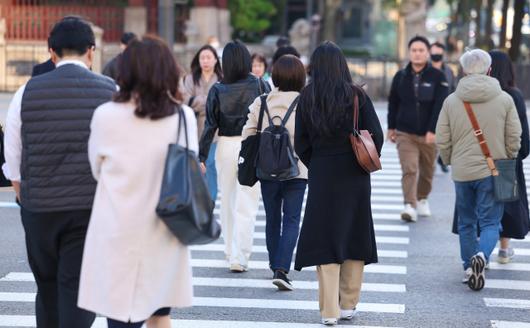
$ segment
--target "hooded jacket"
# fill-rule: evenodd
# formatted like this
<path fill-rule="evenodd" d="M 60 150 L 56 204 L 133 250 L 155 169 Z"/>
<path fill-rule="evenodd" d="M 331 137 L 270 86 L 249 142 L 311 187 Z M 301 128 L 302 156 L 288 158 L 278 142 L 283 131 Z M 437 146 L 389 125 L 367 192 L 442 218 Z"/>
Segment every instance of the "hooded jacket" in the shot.
<path fill-rule="evenodd" d="M 495 78 L 479 74 L 473 74 L 465 77 L 459 82 L 455 92 L 448 97 L 443 104 L 436 128 L 436 142 L 439 148 L 441 158 L 445 164 L 452 165 L 452 174 L 453 180 L 461 182 L 478 180 L 488 177 L 491 173 L 474 132 L 473 128 L 466 112 L 463 101 L 470 103 L 488 145 L 493 159 L 516 158 L 521 144 L 521 124 L 512 97 L 501 89 L 499 82 Z"/>

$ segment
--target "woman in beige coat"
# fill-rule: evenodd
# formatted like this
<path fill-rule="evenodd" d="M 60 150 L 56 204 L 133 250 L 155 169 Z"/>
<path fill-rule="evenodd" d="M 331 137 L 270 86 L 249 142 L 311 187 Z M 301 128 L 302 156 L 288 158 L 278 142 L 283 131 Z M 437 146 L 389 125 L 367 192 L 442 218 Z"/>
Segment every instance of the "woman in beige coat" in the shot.
<path fill-rule="evenodd" d="M 133 41 L 125 51 L 121 62 L 119 84 L 120 90 L 112 101 L 97 108 L 92 119 L 89 143 L 89 158 L 93 173 L 98 183 L 84 250 L 78 306 L 107 317 L 110 327 L 140 327 L 147 320 L 147 327 L 170 328 L 169 307 L 186 307 L 191 305 L 192 294 L 190 258 L 188 248 L 180 243 L 154 212 L 159 198 L 168 144 L 176 142 L 179 117 L 175 98 L 179 98 L 177 66 L 169 49 L 159 38 L 145 37 L 140 41 Z M 188 129 L 189 148 L 197 153 L 198 144 L 195 118 L 192 109 L 183 105 Z M 185 142 L 184 134 L 179 140 Z"/>

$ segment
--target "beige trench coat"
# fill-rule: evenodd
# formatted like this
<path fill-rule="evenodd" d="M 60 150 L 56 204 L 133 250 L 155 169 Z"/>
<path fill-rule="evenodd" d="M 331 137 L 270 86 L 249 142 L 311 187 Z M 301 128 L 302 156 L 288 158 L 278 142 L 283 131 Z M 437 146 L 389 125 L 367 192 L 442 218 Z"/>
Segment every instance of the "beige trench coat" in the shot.
<path fill-rule="evenodd" d="M 89 143 L 89 158 L 93 174 L 98 182 L 91 218 L 87 234 L 82 265 L 78 303 L 79 307 L 116 320 L 136 322 L 149 318 L 153 312 L 162 307 L 184 307 L 192 305 L 192 283 L 189 250 L 176 239 L 161 220 L 156 216 L 155 209 L 158 201 L 168 145 L 176 140 L 178 115 L 154 121 L 135 117 L 133 103 L 121 104 L 110 102 L 97 108 L 92 119 Z M 192 110 L 185 106 L 190 148 L 197 153 L 198 147 L 196 120 Z M 179 144 L 185 144 L 183 132 Z"/>

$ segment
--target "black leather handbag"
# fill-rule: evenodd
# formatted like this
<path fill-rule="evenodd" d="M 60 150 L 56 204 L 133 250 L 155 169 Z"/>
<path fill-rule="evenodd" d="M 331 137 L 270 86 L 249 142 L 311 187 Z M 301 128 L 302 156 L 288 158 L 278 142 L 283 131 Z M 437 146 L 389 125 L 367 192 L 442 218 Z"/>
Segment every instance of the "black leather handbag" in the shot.
<path fill-rule="evenodd" d="M 267 94 L 261 95 L 261 105 L 260 109 L 256 134 L 248 137 L 244 140 L 242 142 L 238 160 L 238 181 L 241 185 L 248 186 L 254 186 L 258 179 L 256 173 L 257 160 L 258 156 L 262 125 L 267 96 Z"/>
<path fill-rule="evenodd" d="M 210 243 L 218 239 L 222 229 L 213 215 L 214 205 L 207 187 L 205 179 L 201 172 L 198 159 L 193 151 L 189 150 L 186 121 L 183 109 L 178 107 L 179 122 L 176 143 L 169 145 L 165 165 L 159 201 L 156 210 L 157 215 L 162 219 L 174 235 L 185 245 L 197 245 Z M 183 147 L 178 144 L 183 126 L 187 146 Z"/>

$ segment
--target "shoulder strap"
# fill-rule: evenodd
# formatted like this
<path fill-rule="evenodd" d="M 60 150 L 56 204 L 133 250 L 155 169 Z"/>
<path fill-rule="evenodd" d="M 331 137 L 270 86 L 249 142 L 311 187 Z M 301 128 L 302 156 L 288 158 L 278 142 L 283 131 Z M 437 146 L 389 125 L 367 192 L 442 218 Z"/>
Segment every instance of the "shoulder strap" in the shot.
<path fill-rule="evenodd" d="M 354 133 L 357 134 L 359 133 L 358 123 L 359 111 L 359 105 L 358 96 L 359 95 L 355 94 L 354 99 L 354 106 L 353 121 L 353 125 Z"/>
<path fill-rule="evenodd" d="M 262 129 L 262 125 L 264 113 L 267 108 L 266 100 L 268 95 L 269 94 L 263 94 L 265 95 L 261 95 L 260 98 L 261 102 L 259 115 L 257 128 L 256 133 L 259 134 L 260 134 Z"/>
<path fill-rule="evenodd" d="M 284 128 L 291 115 L 298 103 L 298 101 L 300 96 L 298 95 L 293 101 L 288 109 L 288 110 L 281 122 L 281 123 Z"/>
<path fill-rule="evenodd" d="M 479 143 L 481 149 L 487 161 L 488 166 L 491 171 L 493 176 L 497 176 L 498 174 L 495 164 L 491 156 L 491 154 L 485 138 L 483 133 L 475 116 L 470 103 L 464 101 L 464 106 L 474 131 L 474 135 L 475 135 Z"/>

